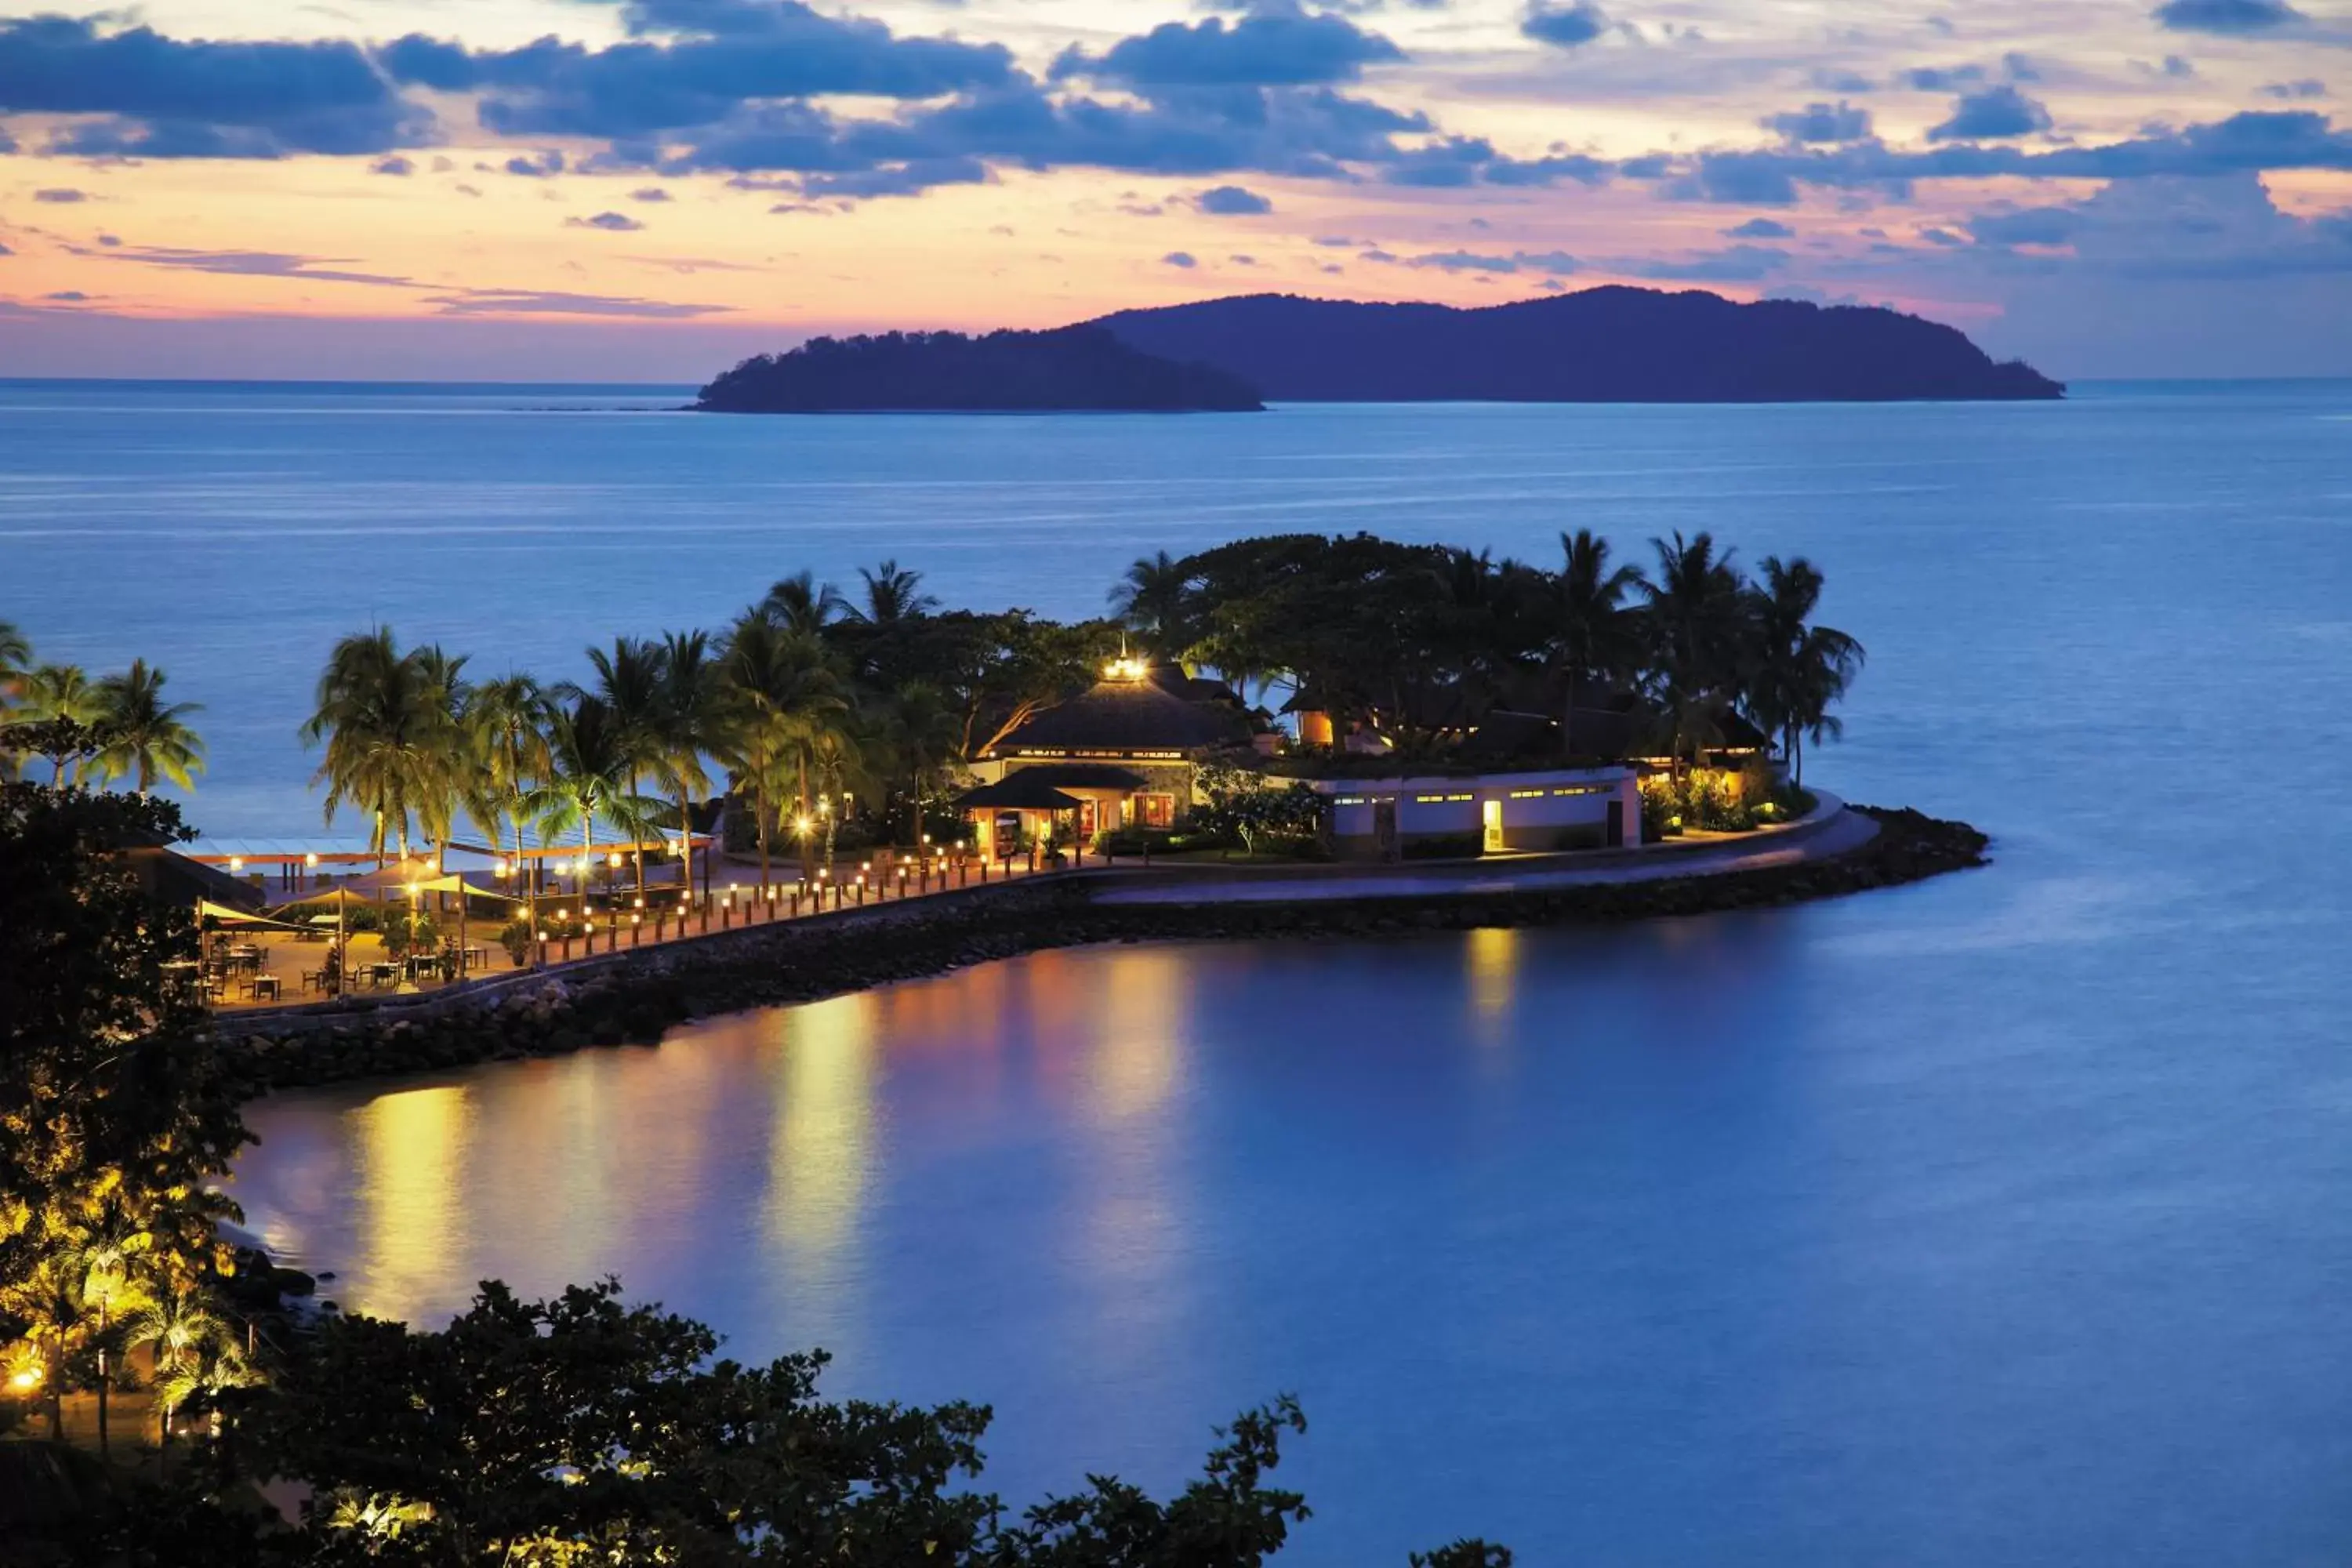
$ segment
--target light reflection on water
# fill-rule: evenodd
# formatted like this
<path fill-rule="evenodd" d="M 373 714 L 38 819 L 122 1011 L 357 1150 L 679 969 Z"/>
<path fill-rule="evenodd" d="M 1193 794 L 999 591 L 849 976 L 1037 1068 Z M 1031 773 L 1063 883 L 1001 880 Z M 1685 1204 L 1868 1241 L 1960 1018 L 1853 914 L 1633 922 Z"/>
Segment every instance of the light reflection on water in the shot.
<path fill-rule="evenodd" d="M 1271 470 L 1345 478 L 1365 451 L 1415 451 L 1449 493 L 1388 508 L 1339 485 L 1297 526 L 1386 529 L 1549 560 L 1559 528 L 1590 524 L 1621 541 L 1708 527 L 1754 559 L 1801 551 L 1828 568 L 1827 616 L 1871 647 L 1844 744 L 1812 763 L 1848 799 L 1916 804 L 1995 832 L 1994 869 L 1848 900 L 1715 920 L 1384 942 L 1054 952 L 836 1003 L 680 1029 L 666 1047 L 490 1066 L 433 1083 L 327 1089 L 261 1104 L 238 1191 L 268 1240 L 341 1276 L 330 1295 L 430 1321 L 495 1273 L 532 1292 L 606 1272 L 719 1326 L 745 1357 L 828 1345 L 836 1393 L 994 1404 L 991 1481 L 1018 1500 L 1103 1468 L 1166 1490 L 1237 1407 L 1292 1388 L 1316 1425 L 1282 1472 L 1318 1509 L 1288 1564 L 1358 1568 L 1472 1531 L 1510 1541 L 1528 1564 L 2229 1568 L 2339 1561 L 2352 1535 L 2352 1067 L 2351 814 L 2333 807 L 2352 762 L 2342 598 L 2352 574 L 2343 386 L 2107 394 L 2039 409 L 1296 410 L 1247 425 L 940 421 L 917 452 L 898 424 L 551 426 L 547 447 L 434 437 L 436 510 L 461 519 L 484 478 L 693 472 L 657 507 L 577 499 L 578 521 L 650 516 L 690 546 L 701 520 L 772 530 L 756 580 L 804 564 L 838 579 L 884 538 L 971 603 L 1085 614 L 1128 559 L 1222 539 Z M 59 515 L 87 536 L 25 548 L 26 626 L 47 655 L 119 664 L 121 626 L 180 626 L 172 672 L 218 733 L 207 807 L 268 820 L 309 769 L 288 739 L 323 641 L 367 612 L 465 646 L 485 613 L 448 586 L 503 549 L 496 528 L 367 574 L 367 602 L 314 595 L 258 650 L 237 588 L 251 563 L 226 534 L 110 554 L 110 530 L 164 525 L 178 494 L 155 462 L 128 500 L 87 500 Z M 721 573 L 657 606 L 627 577 L 550 580 L 499 655 L 560 676 L 590 626 L 625 630 L 724 616 L 742 584 Z M 415 430 L 341 420 L 362 451 L 316 483 L 372 488 L 420 469 Z M 778 477 L 876 478 L 892 464 L 925 485 L 777 511 Z M 121 432 L 102 421 L 18 444 L 119 458 Z M 1090 481 L 1152 474 L 1168 481 L 1110 507 Z M 1723 467 L 1768 461 L 1789 471 L 1745 487 Z"/>

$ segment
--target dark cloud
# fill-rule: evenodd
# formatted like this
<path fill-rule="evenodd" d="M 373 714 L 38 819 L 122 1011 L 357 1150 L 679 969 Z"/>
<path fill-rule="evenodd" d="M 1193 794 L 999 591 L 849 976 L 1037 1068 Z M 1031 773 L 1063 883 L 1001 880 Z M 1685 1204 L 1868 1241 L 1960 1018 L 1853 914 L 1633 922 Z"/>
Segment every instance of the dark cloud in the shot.
<path fill-rule="evenodd" d="M 2047 109 L 2011 85 L 2004 84 L 1958 100 L 1950 117 L 1928 132 L 1930 141 L 1990 140 L 2021 137 L 2049 129 L 2052 122 Z"/>
<path fill-rule="evenodd" d="M 1591 0 L 1577 0 L 1569 5 L 1531 5 L 1519 25 L 1522 36 L 1556 47 L 1573 49 L 1595 39 L 1611 26 L 1606 16 Z"/>
<path fill-rule="evenodd" d="M 295 153 L 356 154 L 383 152 L 429 134 L 430 118 L 395 93 L 354 43 L 181 41 L 141 26 L 103 33 L 95 20 L 45 16 L 0 22 L 0 113 L 107 117 L 100 121 L 68 126 L 50 143 L 53 151 L 78 155 L 273 158 Z"/>
<path fill-rule="evenodd" d="M 1873 133 L 1870 112 L 1840 100 L 1838 103 L 1812 102 L 1800 110 L 1771 115 L 1759 123 L 1789 142 L 1812 143 L 1837 143 L 1865 140 Z"/>
<path fill-rule="evenodd" d="M 88 194 L 79 189 L 61 187 L 47 187 L 35 190 L 33 199 L 38 203 L 58 205 L 80 204 L 89 199 Z"/>
<path fill-rule="evenodd" d="M 2234 36 L 2256 35 L 2306 22 L 2309 18 L 2285 0 L 2166 0 L 2151 13 L 2158 25 L 2170 30 Z"/>
<path fill-rule="evenodd" d="M 612 232 L 634 232 L 645 229 L 646 224 L 618 212 L 604 211 L 585 218 L 575 216 L 566 218 L 563 223 L 566 227 L 589 228 Z"/>
<path fill-rule="evenodd" d="M 1447 137 L 1423 147 L 1403 153 L 1390 162 L 1381 177 L 1393 185 L 1428 188 L 1459 188 L 1477 183 L 1486 169 L 1497 162 L 1500 156 L 1491 143 L 1481 138 Z"/>
<path fill-rule="evenodd" d="M 1142 35 L 1122 39 L 1097 57 L 1073 47 L 1054 62 L 1051 74 L 1055 80 L 1082 77 L 1150 92 L 1162 89 L 1306 86 L 1356 80 L 1367 65 L 1402 60 L 1404 53 L 1385 37 L 1363 30 L 1340 15 L 1296 12 L 1255 12 L 1231 25 L 1215 16 L 1197 24 L 1165 23 Z"/>
<path fill-rule="evenodd" d="M 85 291 L 69 289 L 50 292 L 41 296 L 45 300 L 63 302 L 84 302 L 91 298 Z"/>
<path fill-rule="evenodd" d="M 415 166 L 412 161 L 403 156 L 391 155 L 375 160 L 370 166 L 370 173 L 381 175 L 398 177 L 405 177 L 413 174 Z"/>
<path fill-rule="evenodd" d="M 1727 237 L 1748 240 L 1793 238 L 1795 231 L 1789 226 L 1772 219 L 1757 217 L 1723 231 Z"/>
<path fill-rule="evenodd" d="M 1488 163 L 1482 173 L 1487 184 L 1504 186 L 1549 186 L 1563 179 L 1589 185 L 1606 184 L 1613 172 L 1612 164 L 1602 159 L 1584 154 L 1555 154 L 1526 161 L 1499 156 Z"/>
<path fill-rule="evenodd" d="M 800 182 L 804 195 L 856 199 L 920 195 L 925 190 L 946 185 L 988 183 L 992 176 L 986 163 L 970 157 L 946 157 L 914 160 L 889 167 L 810 175 Z"/>
<path fill-rule="evenodd" d="M 750 102 L 832 95 L 919 100 L 1007 84 L 1019 77 L 1004 47 L 937 38 L 898 37 L 879 22 L 824 16 L 788 0 L 757 8 L 765 20 L 757 30 L 663 43 L 635 41 L 596 50 L 547 37 L 513 49 L 480 51 L 413 34 L 379 49 L 377 58 L 394 80 L 446 92 L 480 91 L 480 121 L 490 131 L 509 135 L 576 135 L 622 140 L 721 122 Z"/>
<path fill-rule="evenodd" d="M 962 179 L 974 162 L 1012 163 L 1040 171 L 1071 164 L 1167 175 L 1208 174 L 1247 170 L 1313 178 L 1346 178 L 1349 163 L 1390 163 L 1402 155 L 1394 137 L 1429 129 L 1427 120 L 1324 89 L 1244 89 L 1179 93 L 1139 104 L 1049 96 L 1033 83 L 907 110 L 890 119 L 837 121 L 812 105 L 774 105 L 752 111 L 695 137 L 686 152 L 662 165 L 667 173 L 711 168 L 752 176 L 777 171 L 811 177 L 929 166 Z"/>
<path fill-rule="evenodd" d="M 14 251 L 4 243 L 0 243 L 0 257 L 5 257 L 14 255 Z"/>
<path fill-rule="evenodd" d="M 2315 79 L 2303 79 L 2292 81 L 2266 84 L 2260 89 L 2265 96 L 2281 100 L 2309 100 L 2327 97 L 2327 89 L 2323 82 Z"/>
<path fill-rule="evenodd" d="M 1875 91 L 1878 85 L 1872 78 L 1849 69 L 1824 68 L 1817 68 L 1811 72 L 1808 79 L 1812 87 L 1822 91 L 1843 94 L 1861 94 Z"/>
<path fill-rule="evenodd" d="M 630 200 L 646 204 L 658 204 L 670 202 L 672 198 L 668 191 L 661 186 L 650 186 L 633 190 L 630 194 Z"/>
<path fill-rule="evenodd" d="M 1937 92 L 1955 91 L 1984 81 L 1988 74 L 1985 68 L 1973 64 L 1949 67 L 1927 67 L 1908 68 L 1899 73 L 1898 80 L 1914 90 Z"/>
<path fill-rule="evenodd" d="M 1160 258 L 1163 264 L 1183 269 L 1192 269 L 1198 266 L 1197 260 L 1192 254 L 1181 251 L 1172 251 Z"/>
<path fill-rule="evenodd" d="M 562 173 L 566 165 L 565 156 L 561 151 L 548 150 L 534 155 L 516 155 L 505 161 L 502 168 L 509 174 L 530 178 L 547 178 Z"/>
<path fill-rule="evenodd" d="M 1646 162 L 1638 174 L 1632 160 L 1618 166 L 1625 177 L 1664 179 L 1667 195 L 1679 198 L 1776 205 L 1794 199 L 1797 185 L 1902 192 L 1917 180 L 2014 177 L 2125 181 L 2160 178 L 2194 178 L 2291 169 L 2352 170 L 2352 132 L 2335 130 L 2322 114 L 2305 110 L 2244 111 L 2220 121 L 2101 145 L 2062 147 L 2035 153 L 2014 147 L 1963 143 L 1905 153 L 1874 142 L 1834 148 L 1709 153 L 1686 161 Z"/>
<path fill-rule="evenodd" d="M 1273 203 L 1265 196 L 1237 185 L 1226 184 L 1205 189 L 1195 198 L 1196 205 L 1202 213 L 1223 216 L 1260 216 L 1273 212 Z"/>

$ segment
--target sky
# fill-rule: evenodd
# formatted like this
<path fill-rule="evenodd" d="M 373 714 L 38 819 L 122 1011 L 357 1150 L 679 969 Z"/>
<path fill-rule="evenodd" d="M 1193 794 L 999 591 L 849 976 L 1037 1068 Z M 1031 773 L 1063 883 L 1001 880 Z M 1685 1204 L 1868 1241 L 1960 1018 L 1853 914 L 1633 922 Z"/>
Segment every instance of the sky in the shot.
<path fill-rule="evenodd" d="M 2338 0 L 856 0 L 852 10 L 784 0 L 161 0 L 140 7 L 0 13 L 0 374 L 699 382 L 732 360 L 829 331 L 1055 326 L 1121 308 L 1265 291 L 1479 306 L 1616 282 L 1915 310 L 2061 377 L 2352 375 L 2352 13 Z"/>

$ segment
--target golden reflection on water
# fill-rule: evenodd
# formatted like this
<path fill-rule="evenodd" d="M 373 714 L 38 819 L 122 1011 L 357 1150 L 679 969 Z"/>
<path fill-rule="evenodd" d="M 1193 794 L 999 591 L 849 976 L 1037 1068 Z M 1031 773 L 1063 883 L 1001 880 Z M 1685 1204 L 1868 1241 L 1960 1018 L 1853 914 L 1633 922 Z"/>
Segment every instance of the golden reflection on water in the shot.
<path fill-rule="evenodd" d="M 856 1234 L 869 1176 L 873 1137 L 877 998 L 862 992 L 801 1006 L 775 1016 L 783 1035 L 782 1068 L 763 1217 L 767 1238 L 786 1256 L 794 1287 L 833 1290 L 841 1283 L 844 1247 Z"/>
<path fill-rule="evenodd" d="M 1068 990 L 1092 1003 L 1093 1016 L 1077 1022 L 1072 1037 L 1092 1043 L 1078 1076 L 1079 1102 L 1096 1131 L 1077 1235 L 1079 1268 L 1104 1294 L 1102 1316 L 1114 1342 L 1101 1347 L 1109 1365 L 1149 1355 L 1172 1309 L 1166 1293 L 1183 1226 L 1177 1188 L 1182 1173 L 1171 1102 L 1185 1072 L 1185 962 L 1170 950 L 1138 947 L 1119 950 Z"/>
<path fill-rule="evenodd" d="M 436 1297 L 461 1237 L 469 1231 L 466 1213 L 467 1163 L 475 1110 L 469 1088 L 453 1085 L 404 1090 L 379 1096 L 352 1112 L 358 1128 L 357 1196 L 360 1207 L 363 1266 L 356 1272 L 369 1282 L 364 1300 L 346 1304 L 367 1313 L 399 1319 L 418 1318 Z"/>
<path fill-rule="evenodd" d="M 1513 1007 L 1523 950 L 1522 933 L 1515 928 L 1476 928 L 1468 933 L 1466 953 L 1473 1031 L 1482 1045 L 1500 1045 L 1506 1037 L 1505 1025 Z"/>

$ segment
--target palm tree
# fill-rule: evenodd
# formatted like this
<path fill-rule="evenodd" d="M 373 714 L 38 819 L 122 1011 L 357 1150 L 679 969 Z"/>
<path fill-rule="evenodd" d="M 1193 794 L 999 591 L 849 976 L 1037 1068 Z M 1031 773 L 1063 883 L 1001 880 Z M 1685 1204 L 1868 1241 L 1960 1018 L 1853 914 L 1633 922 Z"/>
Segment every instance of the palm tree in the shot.
<path fill-rule="evenodd" d="M 105 677 L 97 686 L 103 743 L 89 764 L 102 781 L 132 776 L 140 799 L 148 798 L 158 774 L 182 789 L 193 788 L 193 775 L 205 768 L 204 742 L 184 720 L 202 709 L 197 703 L 167 703 L 161 695 L 167 679 L 163 671 L 136 658 L 128 671 Z"/>
<path fill-rule="evenodd" d="M 159 1392 L 163 1392 L 163 1436 L 167 1444 L 172 1436 L 174 1413 L 189 1394 L 181 1376 L 210 1351 L 235 1344 L 227 1324 L 214 1309 L 211 1298 L 197 1287 L 173 1287 L 159 1292 L 126 1322 L 128 1347 L 152 1346 Z"/>
<path fill-rule="evenodd" d="M 1752 651 L 1747 705 L 1760 728 L 1780 739 L 1795 783 L 1801 785 L 1803 740 L 1819 742 L 1843 734 L 1843 721 L 1829 711 L 1864 666 L 1866 654 L 1857 639 L 1834 628 L 1809 625 L 1824 584 L 1822 574 L 1806 559 L 1768 557 L 1761 563 L 1762 581 L 1751 594 Z"/>
<path fill-rule="evenodd" d="M 848 708 L 839 678 L 823 647 L 809 634 L 793 632 L 761 616 L 748 616 L 735 624 L 719 666 L 716 752 L 752 799 L 763 892 L 771 884 L 772 843 L 780 797 L 795 795 L 798 815 L 805 816 L 810 805 L 807 742 L 845 717 Z M 803 831 L 803 870 L 808 869 L 806 835 Z"/>
<path fill-rule="evenodd" d="M 1564 558 L 1560 573 L 1551 580 L 1548 609 L 1549 651 L 1554 669 L 1565 681 L 1560 738 L 1564 753 L 1574 756 L 1573 721 L 1584 679 L 1606 679 L 1623 673 L 1638 656 L 1638 634 L 1626 600 L 1646 584 L 1637 565 L 1610 566 L 1610 544 L 1587 529 L 1559 535 Z"/>
<path fill-rule="evenodd" d="M 547 733 L 549 770 L 545 780 L 526 797 L 526 807 L 539 822 L 543 839 L 577 828 L 583 845 L 579 890 L 585 895 L 593 845 L 593 825 L 600 815 L 618 830 L 637 837 L 643 830 L 642 804 L 628 787 L 631 759 L 628 738 L 614 710 L 597 695 L 583 695 L 552 711 Z"/>
<path fill-rule="evenodd" d="M 415 801 L 421 828 L 436 847 L 436 874 L 449 841 L 460 801 L 470 786 L 463 718 L 468 688 L 461 674 L 467 656 L 448 656 L 437 643 L 413 649 L 432 715 L 431 743 L 421 760 Z"/>
<path fill-rule="evenodd" d="M 611 717 L 621 762 L 624 793 L 633 800 L 639 798 L 643 774 L 658 767 L 666 756 L 666 706 L 668 696 L 665 684 L 663 646 L 643 638 L 615 637 L 610 650 L 590 647 L 586 655 L 596 673 L 595 691 Z M 645 854 L 641 844 L 633 855 L 637 896 L 642 899 L 645 889 Z M 565 696 L 579 696 L 582 688 L 568 682 L 558 690 Z"/>
<path fill-rule="evenodd" d="M 18 684 L 31 665 L 33 655 L 31 642 L 13 622 L 0 620 L 0 713 L 4 713 L 16 698 Z"/>
<path fill-rule="evenodd" d="M 494 845 L 510 829 L 515 849 L 514 869 L 524 886 L 528 924 L 536 931 L 537 870 L 526 855 L 524 826 L 528 794 L 551 770 L 546 735 L 551 703 L 535 679 L 526 674 L 514 674 L 481 683 L 468 691 L 464 714 L 466 738 L 474 766 L 468 771 L 467 810 Z"/>
<path fill-rule="evenodd" d="M 1190 634 L 1192 579 L 1183 563 L 1172 558 L 1164 549 L 1131 563 L 1119 584 L 1111 590 L 1108 598 L 1119 623 L 1144 637 L 1147 647 L 1163 658 L 1179 658 L 1193 640 Z"/>
<path fill-rule="evenodd" d="M 859 569 L 866 586 L 866 605 L 847 607 L 847 618 L 873 626 L 886 626 L 923 616 L 938 606 L 937 597 L 919 592 L 923 574 L 898 567 L 895 560 L 884 560 L 874 570 Z"/>
<path fill-rule="evenodd" d="M 1731 551 L 1717 556 L 1711 534 L 1703 531 L 1686 542 L 1677 530 L 1671 541 L 1651 540 L 1658 559 L 1658 577 L 1636 584 L 1645 600 L 1643 613 L 1656 679 L 1673 726 L 1672 752 L 1678 769 L 1686 745 L 1697 762 L 1715 730 L 1715 717 L 1737 680 L 1738 660 L 1744 644 L 1745 596 Z"/>
<path fill-rule="evenodd" d="M 961 727 L 960 714 L 937 688 L 922 681 L 909 681 L 892 692 L 879 713 L 882 742 L 895 765 L 896 777 L 906 782 L 908 805 L 908 845 L 920 845 L 922 831 L 922 804 L 925 789 L 959 753 Z"/>
<path fill-rule="evenodd" d="M 111 1321 L 125 1307 L 142 1308 L 147 1301 L 129 1277 L 135 1258 L 147 1250 L 152 1237 L 114 1205 L 110 1204 L 90 1235 L 75 1249 L 74 1262 L 83 1272 L 81 1293 L 84 1301 L 97 1310 L 98 1321 L 94 1340 L 97 1351 L 96 1407 L 98 1441 L 102 1458 L 109 1451 L 109 1405 L 112 1379 L 110 1361 Z"/>
<path fill-rule="evenodd" d="M 676 797 L 683 856 L 682 879 L 688 892 L 693 883 L 692 807 L 696 797 L 708 792 L 711 784 L 702 758 L 715 743 L 719 667 L 707 633 L 698 630 L 667 634 L 659 652 L 661 680 L 657 729 L 659 750 L 655 767 L 656 781 Z M 708 895 L 711 857 L 704 858 L 704 891 Z"/>
<path fill-rule="evenodd" d="M 97 738 L 90 729 L 102 718 L 103 709 L 100 692 L 79 666 L 68 665 L 42 665 L 21 673 L 16 683 L 19 700 L 11 722 L 48 726 L 38 748 L 53 763 L 52 789 L 63 789 L 65 763 L 68 756 L 88 756 L 96 749 Z"/>
<path fill-rule="evenodd" d="M 830 583 L 817 584 L 811 572 L 804 570 L 775 582 L 754 611 L 773 620 L 786 629 L 812 637 L 822 637 L 828 626 L 848 611 L 847 603 L 837 588 Z"/>
<path fill-rule="evenodd" d="M 461 738 L 456 726 L 456 665 L 436 649 L 400 652 L 389 626 L 344 637 L 336 644 L 318 681 L 313 714 L 299 731 L 307 746 L 325 741 L 324 757 L 311 783 L 328 784 L 323 818 L 330 823 L 347 800 L 369 813 L 372 848 L 381 864 L 387 837 L 396 837 L 401 857 L 408 858 L 410 813 L 440 795 L 448 799 L 453 762 Z"/>

